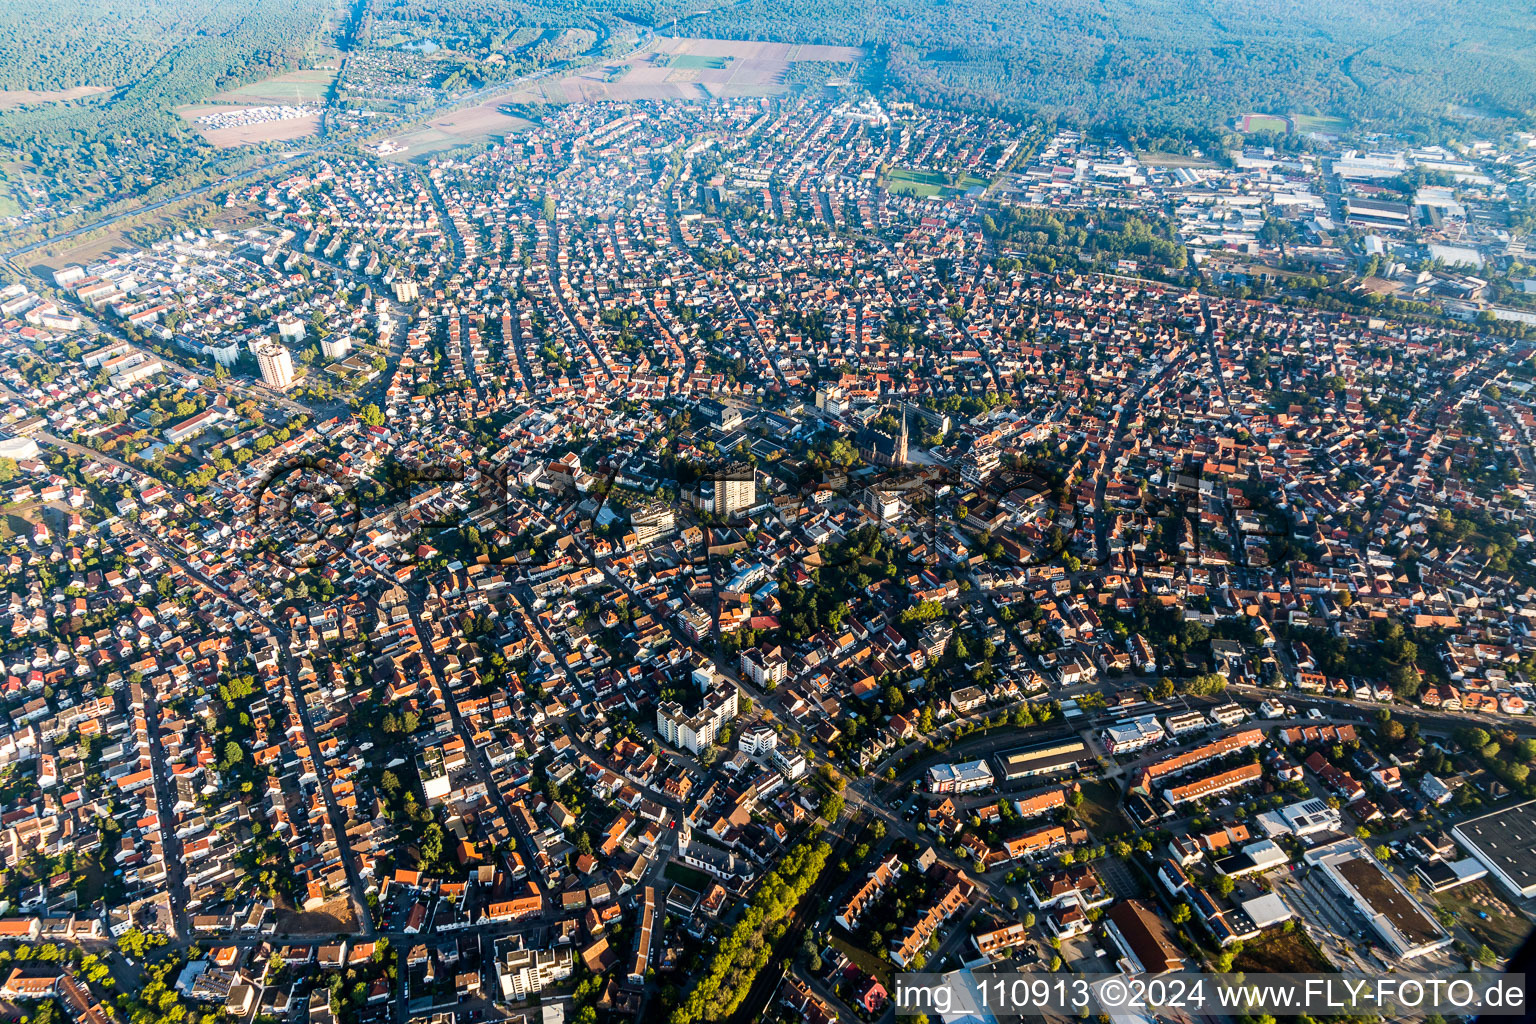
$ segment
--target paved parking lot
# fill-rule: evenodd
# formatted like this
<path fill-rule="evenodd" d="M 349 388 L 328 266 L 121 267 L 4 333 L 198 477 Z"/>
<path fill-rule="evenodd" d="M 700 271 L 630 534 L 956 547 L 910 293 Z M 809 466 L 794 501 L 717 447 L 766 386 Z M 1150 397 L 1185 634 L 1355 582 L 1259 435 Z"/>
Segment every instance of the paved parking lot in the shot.
<path fill-rule="evenodd" d="M 1379 973 L 1381 967 L 1363 947 L 1375 938 L 1366 919 L 1352 908 L 1342 903 L 1336 894 L 1330 893 L 1315 874 L 1299 881 L 1294 874 L 1286 878 L 1282 888 L 1291 905 L 1301 914 L 1309 933 L 1330 960 L 1345 973 Z"/>
<path fill-rule="evenodd" d="M 1416 971 L 1431 971 L 1456 967 L 1459 959 L 1449 950 L 1440 950 L 1403 962 L 1381 945 L 1373 928 L 1365 917 L 1329 889 L 1325 881 L 1315 873 L 1301 879 L 1292 873 L 1281 880 L 1276 889 L 1298 913 L 1304 926 L 1323 952 L 1342 972 L 1378 975 L 1385 969 L 1408 969 Z"/>
<path fill-rule="evenodd" d="M 1143 886 L 1139 878 L 1127 864 L 1115 856 L 1106 856 L 1095 861 L 1093 866 L 1116 896 L 1121 899 L 1135 898 L 1143 895 Z"/>

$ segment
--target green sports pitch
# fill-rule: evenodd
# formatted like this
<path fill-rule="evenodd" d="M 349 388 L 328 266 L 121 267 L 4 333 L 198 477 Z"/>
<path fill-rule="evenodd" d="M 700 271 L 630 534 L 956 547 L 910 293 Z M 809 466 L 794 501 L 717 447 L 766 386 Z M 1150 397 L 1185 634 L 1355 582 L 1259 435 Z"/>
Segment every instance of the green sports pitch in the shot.
<path fill-rule="evenodd" d="M 1263 132 L 1268 131 L 1286 133 L 1293 130 L 1293 126 L 1289 118 L 1278 115 L 1254 113 L 1244 115 L 1241 121 L 1241 130 L 1245 132 Z"/>

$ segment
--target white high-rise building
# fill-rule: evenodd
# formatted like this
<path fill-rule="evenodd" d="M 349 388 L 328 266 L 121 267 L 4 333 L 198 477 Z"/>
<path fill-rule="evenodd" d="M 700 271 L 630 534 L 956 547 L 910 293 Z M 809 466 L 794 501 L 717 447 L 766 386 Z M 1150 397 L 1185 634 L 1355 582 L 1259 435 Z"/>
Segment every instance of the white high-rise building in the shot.
<path fill-rule="evenodd" d="M 720 467 L 712 473 L 700 479 L 695 501 L 699 508 L 725 518 L 733 517 L 744 512 L 756 503 L 756 490 L 755 469 L 748 463 L 736 463 Z"/>
<path fill-rule="evenodd" d="M 706 694 L 701 711 L 689 716 L 677 701 L 662 702 L 657 711 L 657 731 L 665 742 L 674 746 L 687 749 L 696 754 L 715 743 L 722 728 L 738 715 L 738 692 L 735 686 L 728 683 Z"/>
<path fill-rule="evenodd" d="M 285 347 L 274 342 L 268 342 L 258 346 L 255 350 L 263 383 L 276 390 L 285 390 L 293 384 L 294 377 L 291 356 Z"/>
<path fill-rule="evenodd" d="M 342 335 L 334 335 L 321 339 L 321 346 L 322 353 L 326 359 L 337 360 L 344 359 L 352 352 L 353 340 L 350 336 Z"/>
<path fill-rule="evenodd" d="M 631 515 L 631 527 L 638 545 L 644 546 L 671 535 L 676 531 L 676 519 L 672 509 L 661 503 L 653 503 L 636 508 Z"/>
<path fill-rule="evenodd" d="M 282 342 L 301 342 L 305 337 L 306 332 L 304 323 L 296 319 L 287 319 L 277 321 L 279 337 Z"/>
<path fill-rule="evenodd" d="M 755 504 L 756 498 L 755 477 L 748 468 L 747 475 L 730 474 L 717 481 L 716 502 L 716 513 L 725 516 L 730 516 L 743 512 Z"/>

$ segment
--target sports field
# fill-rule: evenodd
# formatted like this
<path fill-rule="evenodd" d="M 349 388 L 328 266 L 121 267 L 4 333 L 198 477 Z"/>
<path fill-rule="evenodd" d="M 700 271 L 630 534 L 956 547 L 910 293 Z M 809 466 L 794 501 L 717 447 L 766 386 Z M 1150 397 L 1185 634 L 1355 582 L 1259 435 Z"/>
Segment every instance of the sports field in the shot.
<path fill-rule="evenodd" d="M 1263 132 L 1267 131 L 1285 133 L 1293 130 L 1289 118 L 1271 114 L 1252 113 L 1245 115 L 1242 119 L 1242 131 L 1247 132 Z"/>
<path fill-rule="evenodd" d="M 1296 130 L 1300 132 L 1313 132 L 1327 134 L 1340 134 L 1349 129 L 1349 122 L 1339 117 L 1320 115 L 1309 115 L 1301 114 L 1294 118 Z"/>
<path fill-rule="evenodd" d="M 338 72 L 336 68 L 316 68 L 292 72 L 270 78 L 218 94 L 211 98 L 210 103 L 242 105 L 320 103 L 325 99 Z"/>
<path fill-rule="evenodd" d="M 886 182 L 887 189 L 894 194 L 906 194 L 924 197 L 932 197 L 957 194 L 978 186 L 985 186 L 989 184 L 987 180 L 969 174 L 961 175 L 955 185 L 950 185 L 945 175 L 937 172 L 897 168 L 891 171 Z"/>

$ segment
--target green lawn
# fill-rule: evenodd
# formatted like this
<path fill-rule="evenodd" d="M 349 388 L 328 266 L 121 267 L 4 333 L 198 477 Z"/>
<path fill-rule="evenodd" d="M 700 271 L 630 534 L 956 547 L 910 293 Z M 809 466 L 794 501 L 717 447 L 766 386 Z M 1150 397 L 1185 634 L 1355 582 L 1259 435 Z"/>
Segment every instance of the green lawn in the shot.
<path fill-rule="evenodd" d="M 676 861 L 669 861 L 664 871 L 664 876 L 689 888 L 698 893 L 702 894 L 709 889 L 712 880 L 703 872 Z"/>
<path fill-rule="evenodd" d="M 832 946 L 846 955 L 849 961 L 866 973 L 874 976 L 890 991 L 892 986 L 892 965 L 874 954 L 849 942 L 842 935 L 833 935 L 830 941 Z"/>
<path fill-rule="evenodd" d="M 1458 922 L 1462 924 L 1480 941 L 1485 943 L 1501 956 L 1510 957 L 1517 950 L 1531 930 L 1531 922 L 1521 915 L 1501 912 L 1511 909 L 1509 903 L 1490 889 L 1484 881 L 1475 881 L 1434 896 L 1441 905 L 1454 913 Z M 1480 912 L 1488 915 L 1486 920 L 1479 916 Z"/>
<path fill-rule="evenodd" d="M 214 100 L 225 102 L 314 103 L 322 101 L 326 96 L 337 73 L 334 69 L 306 69 L 252 83 L 220 94 Z"/>
<path fill-rule="evenodd" d="M 1303 115 L 1295 115 L 1294 121 L 1299 132 L 1318 132 L 1334 134 L 1345 132 L 1349 127 L 1348 122 L 1340 117 L 1317 115 Z"/>
<path fill-rule="evenodd" d="M 948 178 L 943 172 L 908 169 L 893 169 L 887 178 L 887 187 L 890 192 L 899 194 L 903 193 L 925 197 L 957 194 L 978 186 L 987 186 L 990 181 L 968 174 L 961 174 L 951 186 Z"/>
<path fill-rule="evenodd" d="M 899 169 L 892 170 L 890 177 L 891 181 L 903 181 L 918 182 L 942 186 L 945 182 L 945 176 L 941 172 L 912 169 Z"/>
<path fill-rule="evenodd" d="M 1077 819 L 1087 827 L 1095 838 L 1099 839 L 1129 830 L 1131 823 L 1121 814 L 1118 788 L 1111 783 L 1102 780 L 1082 783 L 1084 801 L 1077 810 Z"/>
<path fill-rule="evenodd" d="M 672 57 L 671 66 L 681 70 L 721 70 L 727 67 L 732 58 L 721 56 L 706 56 L 687 54 Z"/>

